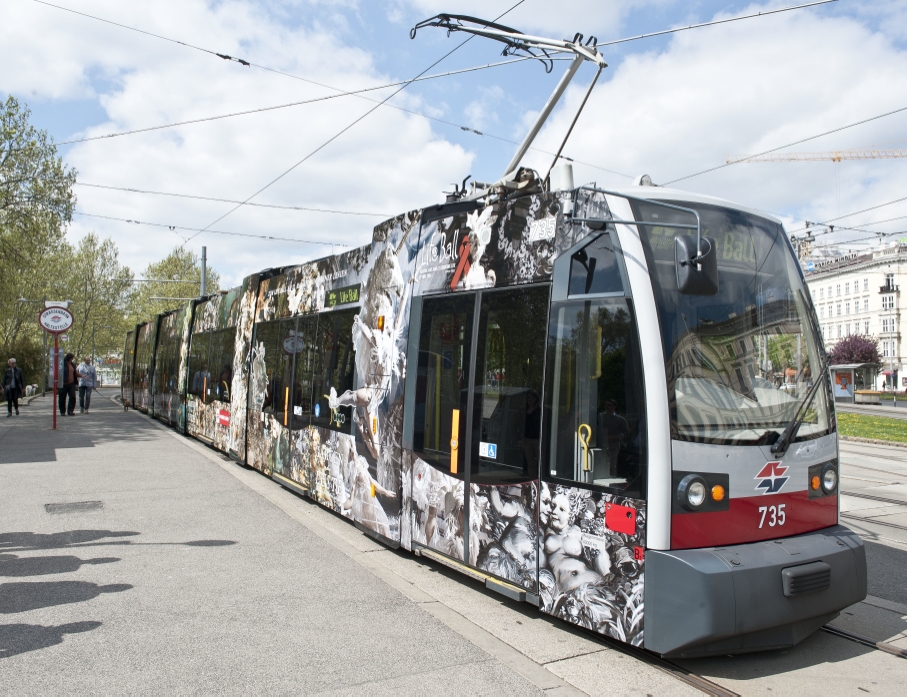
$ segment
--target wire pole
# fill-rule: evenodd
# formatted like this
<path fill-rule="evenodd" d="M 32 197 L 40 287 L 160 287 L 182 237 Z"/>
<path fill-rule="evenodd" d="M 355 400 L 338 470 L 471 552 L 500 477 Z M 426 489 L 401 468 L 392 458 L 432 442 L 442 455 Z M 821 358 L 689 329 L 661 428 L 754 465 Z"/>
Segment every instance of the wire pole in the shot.
<path fill-rule="evenodd" d="M 200 297 L 206 296 L 206 246 L 202 246 L 201 259 L 201 278 Z"/>

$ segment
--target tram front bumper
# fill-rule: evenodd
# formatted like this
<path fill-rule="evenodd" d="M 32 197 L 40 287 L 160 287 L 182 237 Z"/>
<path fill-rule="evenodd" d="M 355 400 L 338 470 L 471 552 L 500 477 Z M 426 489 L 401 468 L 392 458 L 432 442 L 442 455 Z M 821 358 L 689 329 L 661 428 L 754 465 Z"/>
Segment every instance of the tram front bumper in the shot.
<path fill-rule="evenodd" d="M 787 647 L 794 645 L 835 617 L 843 609 L 864 599 L 867 591 L 865 551 L 860 537 L 844 526 L 836 526 L 785 539 L 716 548 L 669 551 L 647 550 L 645 561 L 645 648 L 663 655 L 686 656 L 722 655 Z"/>

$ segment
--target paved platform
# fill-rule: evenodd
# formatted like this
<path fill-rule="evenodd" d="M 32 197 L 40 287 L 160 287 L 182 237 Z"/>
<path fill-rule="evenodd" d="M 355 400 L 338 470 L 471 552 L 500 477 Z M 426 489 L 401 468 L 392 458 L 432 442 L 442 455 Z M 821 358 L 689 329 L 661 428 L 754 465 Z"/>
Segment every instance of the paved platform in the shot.
<path fill-rule="evenodd" d="M 0 692 L 9 694 L 165 692 L 383 694 L 693 694 L 697 691 L 666 671 L 617 650 L 591 636 L 488 591 L 475 582 L 404 552 L 388 551 L 344 520 L 136 412 L 126 413 L 102 394 L 97 396 L 90 414 L 61 418 L 58 431 L 50 431 L 50 400 L 38 399 L 17 418 L 0 417 L 0 479 L 4 491 L 0 515 Z M 685 662 L 686 668 L 742 694 L 819 691 L 833 685 L 841 692 L 901 693 L 907 661 L 820 632 L 790 651 Z M 904 605 L 878 600 L 857 605 L 839 619 L 841 626 L 907 642 Z"/>

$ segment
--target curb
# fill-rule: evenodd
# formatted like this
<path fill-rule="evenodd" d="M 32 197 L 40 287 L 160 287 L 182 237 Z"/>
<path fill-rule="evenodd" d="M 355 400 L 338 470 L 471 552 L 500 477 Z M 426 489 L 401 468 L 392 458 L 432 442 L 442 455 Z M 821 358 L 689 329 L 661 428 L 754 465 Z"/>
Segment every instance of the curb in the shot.
<path fill-rule="evenodd" d="M 840 441 L 863 443 L 882 445 L 903 448 L 907 448 L 907 443 L 903 442 L 888 441 L 875 439 L 847 436 L 839 436 Z"/>

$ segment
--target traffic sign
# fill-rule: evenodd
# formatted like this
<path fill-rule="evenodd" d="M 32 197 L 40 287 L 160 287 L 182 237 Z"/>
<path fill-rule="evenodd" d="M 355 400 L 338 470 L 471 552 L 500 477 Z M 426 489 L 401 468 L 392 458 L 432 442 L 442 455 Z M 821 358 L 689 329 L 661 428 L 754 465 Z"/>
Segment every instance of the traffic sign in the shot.
<path fill-rule="evenodd" d="M 39 316 L 39 323 L 45 330 L 52 334 L 62 334 L 72 326 L 74 321 L 73 315 L 68 309 L 61 307 L 49 307 L 42 311 Z"/>
<path fill-rule="evenodd" d="M 808 272 L 812 272 L 814 270 L 815 266 L 814 262 L 808 262 L 807 266 L 807 270 Z"/>

